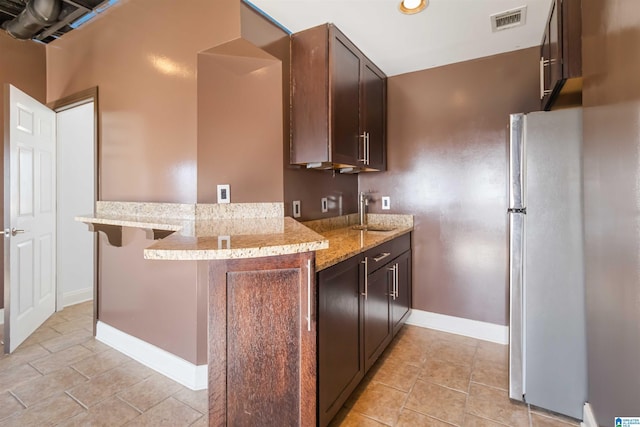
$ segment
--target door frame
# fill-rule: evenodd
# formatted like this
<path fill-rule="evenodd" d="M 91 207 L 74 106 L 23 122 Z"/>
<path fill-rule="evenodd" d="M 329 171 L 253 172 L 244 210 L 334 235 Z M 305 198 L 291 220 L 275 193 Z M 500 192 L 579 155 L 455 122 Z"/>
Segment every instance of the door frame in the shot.
<path fill-rule="evenodd" d="M 94 173 L 94 192 L 95 196 L 94 205 L 94 210 L 97 200 L 101 199 L 101 186 L 99 160 L 101 158 L 99 137 L 101 125 L 99 111 L 99 94 L 98 87 L 95 86 L 51 102 L 46 104 L 51 109 L 57 113 L 83 105 L 88 103 L 93 102 L 94 106 Z M 95 337 L 98 314 L 98 303 L 99 305 L 98 292 L 99 262 L 99 248 L 98 239 L 96 238 L 93 245 L 94 259 L 93 304 L 93 334 Z M 56 311 L 62 310 L 62 298 L 60 294 L 60 287 L 56 283 Z"/>

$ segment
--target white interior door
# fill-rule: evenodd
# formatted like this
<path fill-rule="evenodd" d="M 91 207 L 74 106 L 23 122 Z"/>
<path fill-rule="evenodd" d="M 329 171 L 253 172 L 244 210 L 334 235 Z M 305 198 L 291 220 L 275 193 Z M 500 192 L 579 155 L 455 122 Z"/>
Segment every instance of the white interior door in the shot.
<path fill-rule="evenodd" d="M 8 322 L 5 326 L 5 352 L 12 352 L 55 311 L 56 299 L 56 117 L 54 112 L 13 86 L 9 86 L 9 99 L 7 107 L 9 111 L 9 138 L 5 142 L 5 192 L 5 304 L 9 308 Z"/>

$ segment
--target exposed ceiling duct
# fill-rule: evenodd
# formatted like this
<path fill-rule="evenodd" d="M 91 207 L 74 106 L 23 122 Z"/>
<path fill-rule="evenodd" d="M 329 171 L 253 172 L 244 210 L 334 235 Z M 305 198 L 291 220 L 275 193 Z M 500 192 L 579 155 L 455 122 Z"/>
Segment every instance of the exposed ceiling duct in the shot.
<path fill-rule="evenodd" d="M 19 39 L 30 39 L 38 42 L 49 43 L 78 27 L 89 22 L 114 5 L 118 3 L 118 0 L 0 0 L 0 27 L 6 30 L 12 36 Z"/>
<path fill-rule="evenodd" d="M 10 35 L 18 39 L 30 39 L 44 28 L 52 25 L 58 19 L 61 9 L 61 0 L 31 0 L 20 14 L 11 21 L 5 21 L 2 26 Z"/>

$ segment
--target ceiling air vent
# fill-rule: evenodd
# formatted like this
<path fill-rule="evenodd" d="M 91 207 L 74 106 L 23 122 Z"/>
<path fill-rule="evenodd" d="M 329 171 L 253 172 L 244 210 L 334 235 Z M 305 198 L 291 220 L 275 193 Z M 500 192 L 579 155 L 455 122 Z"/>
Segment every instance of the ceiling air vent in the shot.
<path fill-rule="evenodd" d="M 524 25 L 526 21 L 526 6 L 521 6 L 521 7 L 507 11 L 492 15 L 491 14 L 491 19 L 492 31 L 494 32 L 518 26 Z"/>

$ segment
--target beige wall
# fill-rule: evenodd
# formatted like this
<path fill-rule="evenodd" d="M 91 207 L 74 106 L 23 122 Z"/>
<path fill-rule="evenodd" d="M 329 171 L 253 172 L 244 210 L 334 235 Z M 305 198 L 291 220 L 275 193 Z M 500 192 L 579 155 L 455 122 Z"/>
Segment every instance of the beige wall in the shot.
<path fill-rule="evenodd" d="M 359 175 L 359 189 L 376 191 L 371 211 L 380 212 L 379 196 L 391 195 L 391 212 L 415 214 L 413 265 L 413 307 L 422 310 L 503 325 L 508 325 L 507 235 L 507 127 L 509 113 L 538 110 L 538 48 L 531 48 L 485 58 L 392 77 L 388 81 L 388 171 L 384 173 Z"/>
<path fill-rule="evenodd" d="M 640 259 L 639 255 L 640 239 L 640 193 L 637 188 L 640 181 L 640 57 L 638 50 L 640 43 L 640 3 L 636 0 L 604 0 L 600 1 L 583 1 L 583 102 L 585 251 L 589 401 L 601 426 L 612 425 L 616 416 L 637 416 L 640 412 L 640 370 L 637 365 L 640 358 Z"/>
<path fill-rule="evenodd" d="M 5 31 L 0 31 L 0 82 L 3 95 L 5 83 L 11 84 L 43 103 L 46 101 L 45 75 L 46 71 L 46 59 L 45 46 L 31 41 L 19 41 L 7 35 Z M 0 135 L 4 135 L 4 97 L 0 104 Z M 1 290 L 3 286 L 0 286 L 0 308 L 4 308 L 4 294 Z M 4 264 L 0 262 L 0 282 L 3 282 L 4 276 L 3 270 Z M 4 190 L 4 174 L 0 174 L 0 188 Z M 0 260 L 4 258 L 4 245 L 0 245 Z M 4 156 L 3 150 L 0 156 Z"/>

